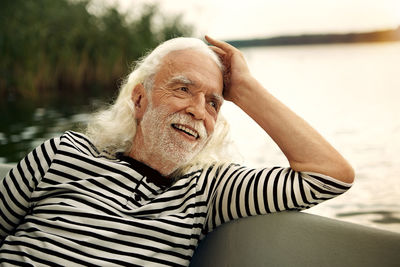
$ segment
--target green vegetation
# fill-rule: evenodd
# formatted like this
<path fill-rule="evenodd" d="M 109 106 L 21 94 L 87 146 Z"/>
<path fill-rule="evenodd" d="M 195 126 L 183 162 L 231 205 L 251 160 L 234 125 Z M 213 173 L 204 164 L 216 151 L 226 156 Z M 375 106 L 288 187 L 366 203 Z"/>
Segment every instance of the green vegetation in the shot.
<path fill-rule="evenodd" d="M 128 20 L 126 14 L 121 14 L 114 8 L 108 8 L 100 15 L 94 15 L 88 12 L 88 6 L 93 3 L 89 0 L 82 1 L 74 0 L 2 0 L 0 4 L 0 95 L 3 100 L 9 97 L 23 97 L 33 99 L 43 98 L 63 91 L 78 92 L 95 88 L 115 90 L 121 78 L 128 73 L 131 63 L 146 51 L 156 46 L 159 42 L 173 37 L 191 34 L 191 27 L 182 24 L 180 17 L 166 18 L 162 16 L 155 6 L 137 7 L 143 9 L 140 15 L 132 20 Z"/>

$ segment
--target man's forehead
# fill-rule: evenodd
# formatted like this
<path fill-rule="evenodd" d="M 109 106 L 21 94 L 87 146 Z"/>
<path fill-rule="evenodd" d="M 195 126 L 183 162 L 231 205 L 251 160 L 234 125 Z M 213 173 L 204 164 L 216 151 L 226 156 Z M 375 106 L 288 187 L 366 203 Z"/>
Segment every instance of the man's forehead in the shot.
<path fill-rule="evenodd" d="M 202 83 L 206 83 L 216 89 L 221 89 L 219 93 L 222 97 L 222 71 L 210 56 L 200 51 L 192 49 L 185 50 L 178 50 L 168 53 L 162 60 L 158 69 L 156 76 L 159 76 L 155 79 L 168 84 L 179 83 L 190 85 L 199 85 Z M 215 82 L 215 84 L 211 83 Z"/>
<path fill-rule="evenodd" d="M 186 76 L 182 74 L 177 74 L 179 75 L 171 76 L 170 78 L 167 82 L 167 87 L 168 85 L 172 86 L 176 84 L 185 85 L 189 86 L 190 85 L 196 86 L 196 81 L 193 80 Z M 215 92 L 211 92 L 210 95 L 211 96 L 217 100 L 222 103 L 224 100 L 222 94 L 222 92 L 220 93 Z"/>

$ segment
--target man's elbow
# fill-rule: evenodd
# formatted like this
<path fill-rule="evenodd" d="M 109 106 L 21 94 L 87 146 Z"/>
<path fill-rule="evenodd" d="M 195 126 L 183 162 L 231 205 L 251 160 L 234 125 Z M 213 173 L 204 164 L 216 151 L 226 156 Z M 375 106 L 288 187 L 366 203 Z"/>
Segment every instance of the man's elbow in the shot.
<path fill-rule="evenodd" d="M 355 172 L 353 168 L 349 163 L 345 162 L 346 163 L 342 164 L 341 165 L 338 169 L 338 173 L 334 176 L 333 177 L 343 182 L 348 183 L 353 183 L 355 178 Z"/>
<path fill-rule="evenodd" d="M 355 178 L 355 172 L 352 166 L 343 158 L 338 158 L 340 159 L 335 159 L 330 161 L 316 162 L 308 163 L 303 163 L 295 162 L 291 161 L 290 164 L 291 168 L 296 171 L 303 171 L 314 172 L 326 175 L 331 177 L 339 181 L 347 183 L 353 183 Z"/>

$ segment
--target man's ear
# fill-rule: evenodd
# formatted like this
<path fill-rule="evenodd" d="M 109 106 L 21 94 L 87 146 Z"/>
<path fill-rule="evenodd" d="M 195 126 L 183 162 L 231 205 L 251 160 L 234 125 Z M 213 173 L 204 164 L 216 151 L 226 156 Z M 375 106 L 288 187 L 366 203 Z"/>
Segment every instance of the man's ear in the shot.
<path fill-rule="evenodd" d="M 143 84 L 140 83 L 135 86 L 132 92 L 131 98 L 134 105 L 135 111 L 135 119 L 140 120 L 141 120 L 147 108 L 148 102 L 146 91 L 143 85 Z"/>

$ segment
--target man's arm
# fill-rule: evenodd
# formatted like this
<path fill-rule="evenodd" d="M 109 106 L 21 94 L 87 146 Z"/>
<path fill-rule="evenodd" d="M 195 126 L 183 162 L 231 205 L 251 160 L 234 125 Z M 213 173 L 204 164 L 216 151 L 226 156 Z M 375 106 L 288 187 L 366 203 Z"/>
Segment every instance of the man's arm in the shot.
<path fill-rule="evenodd" d="M 214 46 L 213 50 L 220 55 L 226 68 L 224 79 L 224 98 L 234 103 L 238 106 L 259 124 L 278 145 L 287 158 L 292 169 L 299 171 L 315 172 L 327 175 L 344 182 L 352 183 L 355 175 L 353 169 L 350 165 L 317 131 L 268 92 L 251 74 L 242 53 L 234 47 L 224 42 L 215 40 L 206 35 L 206 40 Z"/>
<path fill-rule="evenodd" d="M 0 241 L 4 238 L 17 227 L 29 210 L 31 203 L 31 195 L 49 167 L 57 150 L 60 140 L 59 138 L 53 138 L 45 142 L 36 148 L 22 159 L 0 182 Z"/>

